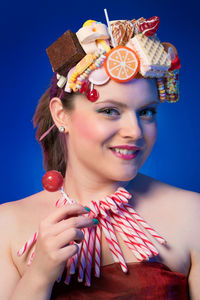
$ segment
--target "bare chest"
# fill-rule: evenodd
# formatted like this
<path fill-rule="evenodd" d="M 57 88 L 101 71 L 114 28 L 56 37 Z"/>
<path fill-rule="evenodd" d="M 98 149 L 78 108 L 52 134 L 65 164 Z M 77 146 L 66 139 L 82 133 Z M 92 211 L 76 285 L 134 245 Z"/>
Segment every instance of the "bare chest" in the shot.
<path fill-rule="evenodd" d="M 170 210 L 163 212 L 163 210 L 153 204 L 151 206 L 151 212 L 147 206 L 138 207 L 138 213 L 168 242 L 165 245 L 161 244 L 150 234 L 143 228 L 141 226 L 141 229 L 152 244 L 157 250 L 158 254 L 149 258 L 149 261 L 155 261 L 160 262 L 168 266 L 173 271 L 180 272 L 187 276 L 190 268 L 190 259 L 188 250 L 184 236 L 182 233 L 181 222 L 173 218 L 176 216 Z M 27 243 L 30 243 L 33 238 L 35 232 L 38 232 L 39 224 L 41 220 L 46 213 L 44 213 L 36 218 L 34 214 L 30 214 L 29 221 L 28 223 L 22 223 L 13 241 L 12 252 L 13 259 L 21 276 L 22 276 L 30 265 L 31 258 L 35 250 L 36 243 L 33 243 L 31 247 L 21 256 L 17 255 L 18 250 L 23 248 Z M 124 260 L 128 263 L 135 262 L 139 262 L 137 256 L 133 250 L 129 247 L 127 243 L 119 232 L 115 230 L 116 237 Z M 101 266 L 115 263 L 117 260 L 110 250 L 108 239 L 106 239 L 105 233 L 102 229 L 101 242 Z"/>

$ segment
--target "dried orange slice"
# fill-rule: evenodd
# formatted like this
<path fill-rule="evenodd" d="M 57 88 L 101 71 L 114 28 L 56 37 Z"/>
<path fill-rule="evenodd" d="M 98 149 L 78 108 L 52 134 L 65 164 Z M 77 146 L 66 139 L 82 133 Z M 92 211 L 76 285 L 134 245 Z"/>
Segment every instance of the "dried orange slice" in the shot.
<path fill-rule="evenodd" d="M 126 82 L 130 80 L 135 77 L 135 76 L 138 72 L 139 68 L 139 60 L 136 53 L 131 49 L 125 46 L 118 46 L 114 48 L 110 51 L 110 52 L 106 54 L 107 57 L 104 63 L 105 69 L 109 77 L 118 82 Z"/>

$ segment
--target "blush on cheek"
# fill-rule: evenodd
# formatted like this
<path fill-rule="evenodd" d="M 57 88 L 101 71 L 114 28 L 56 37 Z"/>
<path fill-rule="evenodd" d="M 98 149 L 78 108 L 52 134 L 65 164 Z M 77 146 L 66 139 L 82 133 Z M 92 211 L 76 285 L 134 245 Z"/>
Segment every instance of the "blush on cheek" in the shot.
<path fill-rule="evenodd" d="M 94 141 L 99 139 L 99 134 L 101 135 L 99 131 L 100 130 L 99 126 L 100 128 L 99 124 L 95 123 L 94 119 L 90 118 L 88 114 L 80 113 L 76 113 L 75 116 L 73 116 L 72 124 L 73 128 L 73 133 L 77 135 L 80 139 L 85 139 L 88 141 Z"/>

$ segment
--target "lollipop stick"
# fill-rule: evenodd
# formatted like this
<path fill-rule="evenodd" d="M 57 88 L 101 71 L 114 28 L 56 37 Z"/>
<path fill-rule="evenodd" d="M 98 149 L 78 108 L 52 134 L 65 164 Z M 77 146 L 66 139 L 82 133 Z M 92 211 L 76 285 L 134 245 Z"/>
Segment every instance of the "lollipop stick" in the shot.
<path fill-rule="evenodd" d="M 104 11 L 106 19 L 110 34 L 112 42 L 113 47 L 117 46 L 115 44 L 115 43 L 112 33 L 112 31 L 109 20 L 107 12 L 107 9 L 104 9 Z"/>

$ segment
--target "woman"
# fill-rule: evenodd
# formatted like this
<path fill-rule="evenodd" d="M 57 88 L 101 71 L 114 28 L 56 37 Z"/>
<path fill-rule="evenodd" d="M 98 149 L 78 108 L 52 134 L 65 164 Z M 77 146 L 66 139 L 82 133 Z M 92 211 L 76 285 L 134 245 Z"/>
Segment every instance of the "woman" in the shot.
<path fill-rule="evenodd" d="M 54 192 L 45 190 L 22 200 L 2 205 L 1 209 L 0 284 L 0 299 L 31 299 L 76 299 L 80 296 L 84 299 L 146 299 L 187 299 L 187 278 L 189 285 L 190 299 L 198 299 L 200 292 L 199 286 L 200 274 L 200 244 L 198 236 L 200 203 L 199 194 L 174 187 L 139 173 L 140 168 L 149 156 L 156 140 L 157 131 L 156 110 L 162 95 L 158 89 L 157 79 L 143 76 L 139 73 L 125 81 L 114 80 L 109 72 L 101 68 L 104 79 L 110 77 L 98 84 L 99 74 L 83 81 L 78 93 L 73 79 L 74 69 L 61 76 L 55 76 L 51 86 L 41 99 L 34 117 L 35 126 L 38 126 L 37 136 L 42 142 L 46 170 L 54 169 L 61 172 L 64 178 L 63 192 L 76 201 L 74 205 L 57 205 L 61 195 L 60 189 Z M 139 262 L 116 231 L 119 245 L 129 269 L 129 274 L 123 274 L 115 261 L 106 238 L 105 231 L 102 232 L 101 249 L 101 277 L 96 279 L 93 275 L 91 287 L 85 287 L 80 283 L 75 283 L 76 279 L 67 285 L 61 282 L 54 285 L 55 281 L 62 275 L 66 265 L 74 255 L 80 251 L 79 246 L 88 227 L 90 231 L 103 223 L 102 218 L 91 213 L 91 202 L 96 203 L 107 195 L 113 194 L 121 186 L 133 196 L 128 204 L 158 231 L 168 244 L 160 244 L 147 233 L 152 249 L 157 249 L 160 255 L 152 255 L 147 263 Z M 38 232 L 37 242 L 32 244 L 24 255 L 17 255 L 18 251 L 34 232 Z M 96 33 L 97 22 L 90 22 L 85 29 Z M 88 49 L 84 43 L 79 31 L 79 41 L 86 54 Z M 135 31 L 144 21 L 143 17 L 138 23 L 133 22 Z M 57 86 L 60 79 L 65 80 L 65 86 Z M 27 266 L 32 252 L 34 255 Z M 110 48 L 107 53 L 112 53 Z M 112 44 L 114 51 L 116 46 Z M 74 91 L 70 94 L 70 89 Z"/>

